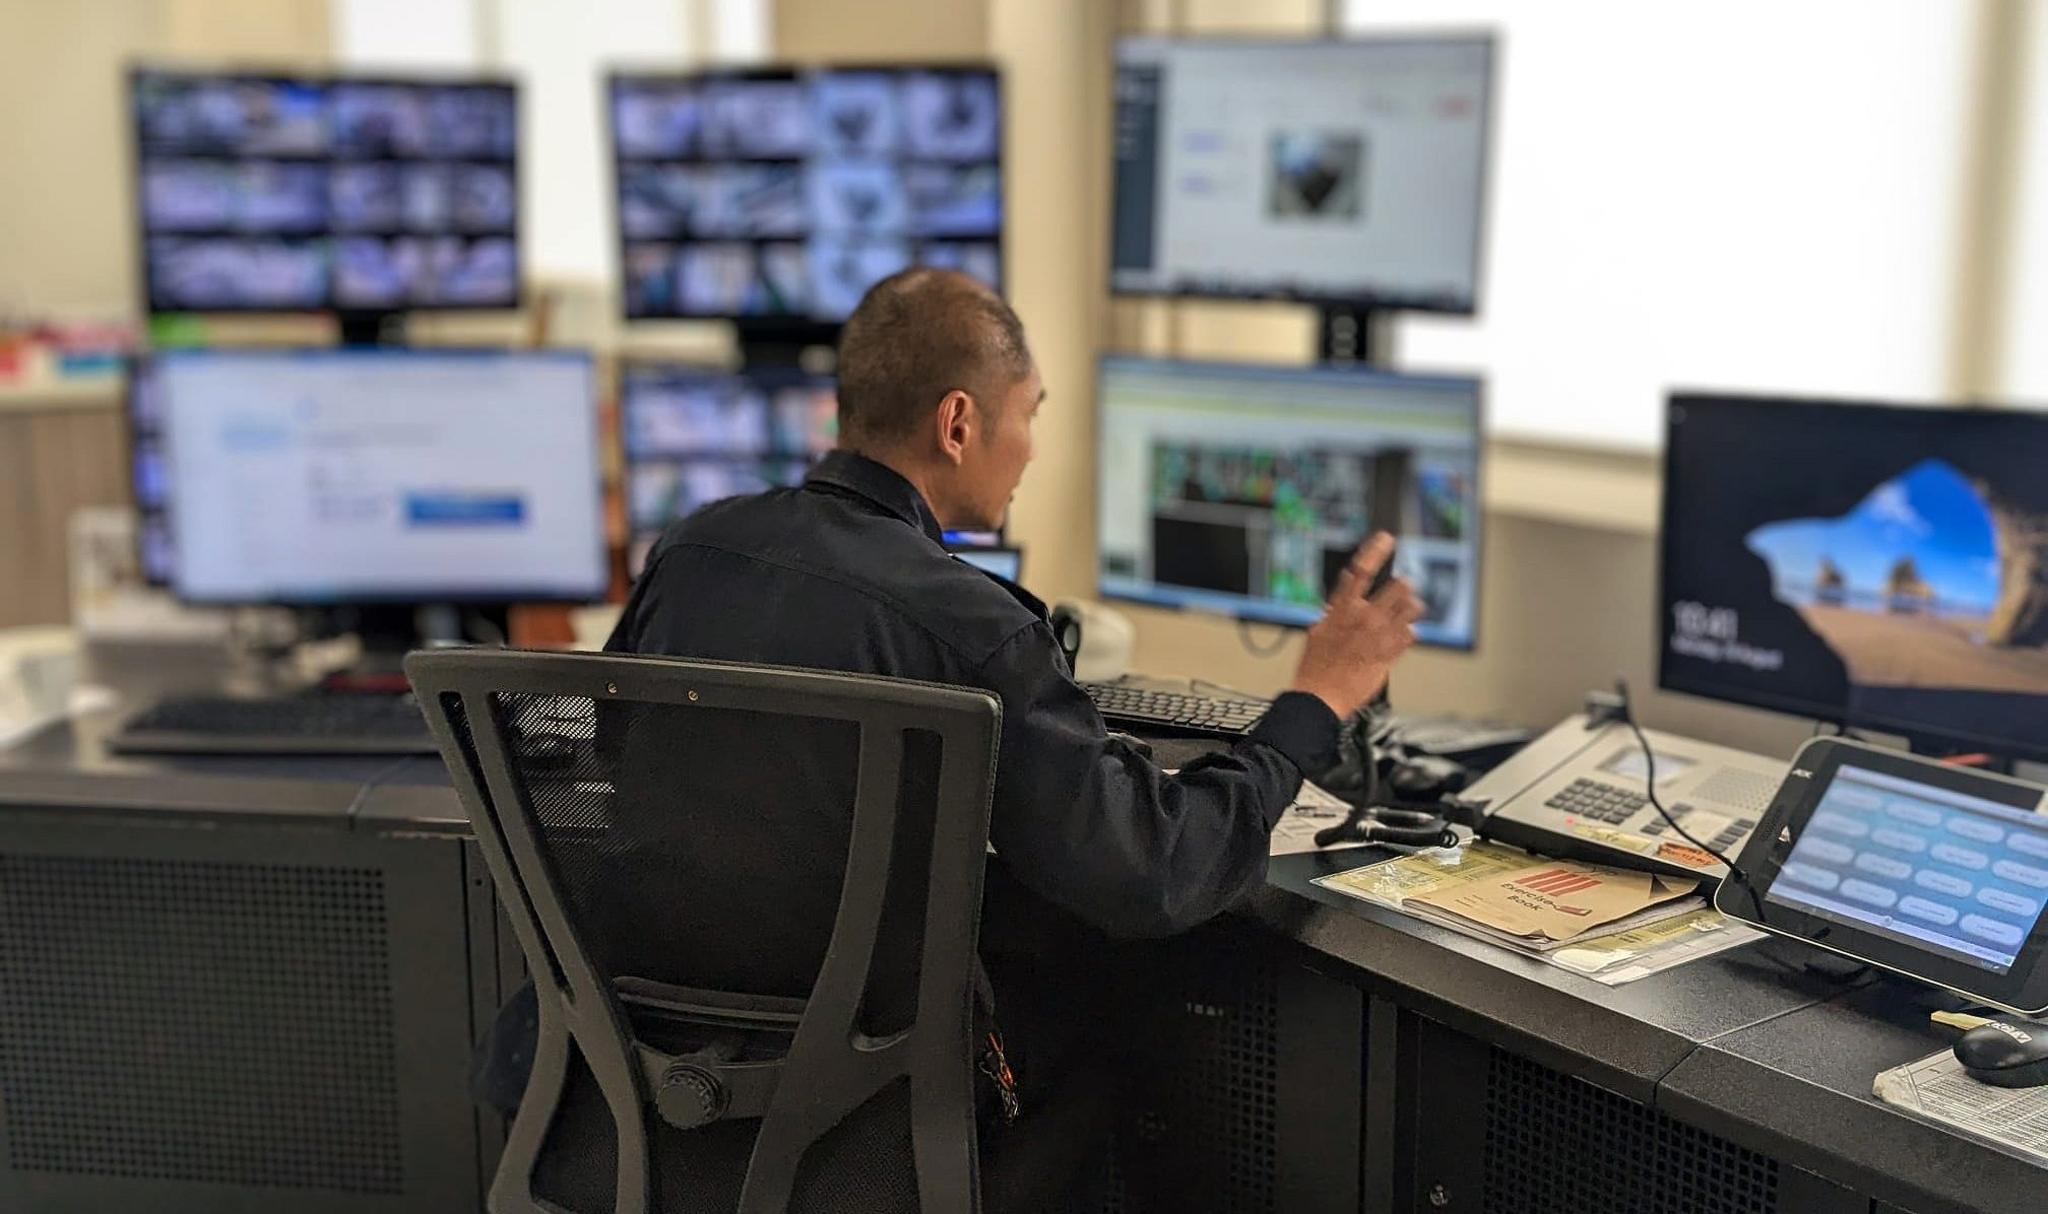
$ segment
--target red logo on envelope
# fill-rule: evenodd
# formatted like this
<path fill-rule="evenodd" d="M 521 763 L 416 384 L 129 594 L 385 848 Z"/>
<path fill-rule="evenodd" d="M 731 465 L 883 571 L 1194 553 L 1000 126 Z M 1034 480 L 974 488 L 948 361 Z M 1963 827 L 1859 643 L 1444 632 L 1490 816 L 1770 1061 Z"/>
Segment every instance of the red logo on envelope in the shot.
<path fill-rule="evenodd" d="M 1557 869 L 1547 869 L 1518 878 L 1511 883 L 1534 891 L 1556 897 L 1574 893 L 1599 885 L 1601 880 L 1594 876 Z"/>

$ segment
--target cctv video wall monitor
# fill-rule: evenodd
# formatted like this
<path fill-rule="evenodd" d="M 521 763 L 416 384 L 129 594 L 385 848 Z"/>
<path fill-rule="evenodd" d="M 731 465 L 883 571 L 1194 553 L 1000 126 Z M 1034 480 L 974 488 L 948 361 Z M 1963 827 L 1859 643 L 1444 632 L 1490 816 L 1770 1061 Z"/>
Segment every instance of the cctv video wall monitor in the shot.
<path fill-rule="evenodd" d="M 621 370 L 620 409 L 630 526 L 629 571 L 638 577 L 650 548 L 668 524 L 713 501 L 801 483 L 812 463 L 836 444 L 836 394 L 832 377 L 779 368 L 737 372 L 661 363 L 630 363 Z"/>
<path fill-rule="evenodd" d="M 132 447 L 144 569 L 187 602 L 319 606 L 389 603 L 588 601 L 602 598 L 609 585 L 594 370 L 588 354 L 552 351 L 479 352 L 408 349 L 163 351 L 146 360 L 132 408 Z"/>
<path fill-rule="evenodd" d="M 1002 119 L 999 78 L 990 67 L 878 67 L 612 76 L 608 106 L 615 162 L 625 315 L 629 318 L 725 318 L 757 333 L 832 332 L 874 282 L 913 263 L 958 268 L 999 289 L 1002 281 Z"/>
<path fill-rule="evenodd" d="M 1388 308 L 1469 313 L 1476 311 L 1494 45 L 1489 36 L 1372 40 L 1238 41 L 1140 36 L 1118 40 L 1116 53 L 1110 286 L 1118 294 L 1295 299 L 1354 310 Z"/>
<path fill-rule="evenodd" d="M 138 157 L 138 198 L 146 305 L 153 313 L 318 310 L 371 314 L 411 310 L 509 308 L 520 303 L 516 90 L 510 82 L 285 77 L 144 69 L 130 76 L 130 105 Z"/>
<path fill-rule="evenodd" d="M 1107 597 L 1294 626 L 1312 624 L 1349 557 L 1372 531 L 1387 529 L 1398 537 L 1397 569 L 1415 585 L 1428 610 L 1415 629 L 1424 643 L 1470 649 L 1476 641 L 1481 546 L 1480 471 L 1481 384 L 1474 378 L 1384 374 L 1347 366 L 1301 368 L 1106 357 L 1100 362 L 1097 481 L 1100 592 Z"/>
<path fill-rule="evenodd" d="M 2048 415 L 2021 411 L 1902 407 L 1677 393 L 1669 399 L 1661 586 L 1661 683 L 1667 689 L 1905 736 L 1926 749 L 1980 748 L 2008 756 L 2048 757 L 2048 525 Z"/>

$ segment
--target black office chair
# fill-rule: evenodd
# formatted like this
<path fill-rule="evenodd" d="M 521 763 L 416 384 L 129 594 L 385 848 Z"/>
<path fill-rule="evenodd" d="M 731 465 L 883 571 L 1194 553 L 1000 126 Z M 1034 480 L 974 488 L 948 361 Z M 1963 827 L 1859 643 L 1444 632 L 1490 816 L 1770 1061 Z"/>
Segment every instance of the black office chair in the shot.
<path fill-rule="evenodd" d="M 799 1212 L 859 1209 L 945 1214 L 981 1209 L 984 1186 L 1024 1209 L 1060 1209 L 1065 1178 L 1032 1176 L 1048 1163 L 1019 1156 L 1010 1178 L 981 1177 L 975 1111 L 977 931 L 1001 706 L 987 693 L 904 681 L 661 658 L 475 651 L 416 653 L 406 663 L 536 981 L 540 1020 L 533 1069 L 489 1197 L 495 1214 L 561 1210 Z M 797 838 L 783 815 L 762 813 L 760 799 L 815 788 L 836 768 L 851 797 L 850 814 L 822 806 Z M 776 886 L 772 904 L 746 903 L 763 885 Z M 764 860 L 779 880 L 759 879 Z"/>

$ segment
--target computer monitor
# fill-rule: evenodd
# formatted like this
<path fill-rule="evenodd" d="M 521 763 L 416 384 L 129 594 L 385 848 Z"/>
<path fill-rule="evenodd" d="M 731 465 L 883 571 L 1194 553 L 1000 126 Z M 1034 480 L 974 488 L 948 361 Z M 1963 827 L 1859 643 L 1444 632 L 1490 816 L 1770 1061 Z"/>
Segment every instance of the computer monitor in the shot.
<path fill-rule="evenodd" d="M 1660 606 L 1661 683 L 1667 689 L 1905 736 L 1930 747 L 1980 747 L 2003 754 L 2048 758 L 2048 466 L 2048 415 L 2018 410 L 1949 409 L 1676 393 L 1668 401 Z"/>
<path fill-rule="evenodd" d="M 1481 383 L 1469 377 L 1398 375 L 1339 365 L 1300 368 L 1106 357 L 1100 362 L 1097 482 L 1100 591 L 1103 596 L 1294 626 L 1313 624 L 1347 559 L 1372 531 L 1387 530 L 1398 538 L 1397 570 L 1414 583 L 1428 610 L 1416 626 L 1419 640 L 1436 645 L 1469 649 L 1476 641 L 1481 547 L 1480 471 Z"/>
<path fill-rule="evenodd" d="M 1111 286 L 1119 294 L 1288 298 L 1354 309 L 1395 308 L 1461 313 L 1476 311 L 1494 47 L 1489 35 L 1359 40 L 1229 40 L 1135 36 L 1118 40 L 1115 55 Z"/>
<path fill-rule="evenodd" d="M 130 77 L 130 107 L 138 156 L 137 193 L 146 306 L 156 312 L 319 310 L 372 313 L 427 309 L 514 307 L 520 302 L 516 89 L 506 81 L 303 77 L 151 69 L 136 70 Z"/>
<path fill-rule="evenodd" d="M 133 449 L 137 499 L 143 510 L 143 564 L 185 600 L 204 603 L 271 603 L 314 606 L 370 603 L 584 601 L 602 598 L 609 585 L 593 364 L 588 354 L 563 351 L 482 352 L 411 349 L 166 351 L 148 358 Z"/>
<path fill-rule="evenodd" d="M 842 321 L 874 282 L 913 263 L 959 268 L 1000 289 L 1002 278 L 1002 118 L 999 76 L 989 67 L 870 66 L 613 76 L 608 84 L 625 316 L 727 318 L 759 330 L 831 327 Z"/>
<path fill-rule="evenodd" d="M 949 549 L 958 560 L 1013 583 L 1020 583 L 1022 579 L 1022 550 L 1014 547 L 953 546 L 949 545 Z"/>
<path fill-rule="evenodd" d="M 629 571 L 637 576 L 653 543 L 668 524 L 713 501 L 800 483 L 812 463 L 836 443 L 837 421 L 833 379 L 792 368 L 774 368 L 737 372 L 669 363 L 627 363 L 620 376 L 620 411 L 630 532 Z"/>

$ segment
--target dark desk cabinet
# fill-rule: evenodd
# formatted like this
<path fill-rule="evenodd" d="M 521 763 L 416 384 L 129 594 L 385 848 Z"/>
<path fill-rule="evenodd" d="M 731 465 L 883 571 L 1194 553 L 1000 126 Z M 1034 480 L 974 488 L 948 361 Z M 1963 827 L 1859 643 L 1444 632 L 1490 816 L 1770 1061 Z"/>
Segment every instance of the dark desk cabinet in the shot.
<path fill-rule="evenodd" d="M 1870 1214 L 1868 1198 L 1637 1101 L 1508 1050 L 1389 1007 L 1385 1013 L 1401 1018 L 1399 1033 L 1413 1052 L 1412 1164 L 1396 1195 L 1400 1210 L 1503 1214 Z"/>
<path fill-rule="evenodd" d="M 1502 1214 L 1980 1214 L 2048 1211 L 2048 1170 L 1906 1118 L 1869 1095 L 1874 1074 L 1940 1048 L 1925 1018 L 1940 999 L 1894 982 L 1858 982 L 1792 972 L 1746 948 L 1614 989 L 1313 887 L 1312 878 L 1358 860 L 1304 856 L 1275 860 L 1269 887 L 1244 913 L 1325 978 L 1354 984 L 1365 996 L 1365 1080 L 1359 1144 L 1322 1165 L 1356 1168 L 1362 1210 Z"/>
<path fill-rule="evenodd" d="M 469 974 L 470 879 L 461 840 L 356 832 L 350 813 L 365 785 L 347 769 L 226 779 L 206 768 L 129 769 L 118 763 L 60 774 L 21 769 L 0 771 L 0 1210 L 28 1212 L 189 1211 L 206 1213 L 472 1211 L 481 1207 L 479 1126 L 465 1090 L 475 1016 Z"/>
<path fill-rule="evenodd" d="M 1296 952 L 1241 924 L 1223 923 L 1158 948 L 1144 968 L 1149 999 L 1135 1028 L 1143 1039 L 1141 1077 L 1124 1138 L 1132 1155 L 1109 1204 L 1114 1214 L 1168 1214 L 1207 1210 L 1222 1214 L 1351 1214 L 1360 1208 L 1358 1164 L 1365 1071 L 1364 997 L 1356 988 L 1310 971 Z"/>
<path fill-rule="evenodd" d="M 457 1214 L 480 1209 L 503 1129 L 473 1109 L 466 1090 L 469 1053 L 523 970 L 451 791 L 433 760 L 136 762 L 106 756 L 87 722 L 57 727 L 0 757 L 0 1213 L 60 1214 L 122 1210 L 239 1214 Z M 1733 953 L 1615 989 L 1320 890 L 1311 880 L 1358 857 L 1276 859 L 1268 886 L 1231 920 L 1161 948 L 1141 980 L 1149 994 L 1139 1042 L 1149 1057 L 1122 1179 L 1105 1214 L 1457 1214 L 2035 1214 L 2048 1209 L 2048 1171 L 1906 1119 L 1869 1098 L 1871 1076 L 1936 1048 L 1917 997 L 1891 986 L 1841 987 Z"/>

